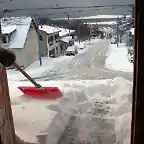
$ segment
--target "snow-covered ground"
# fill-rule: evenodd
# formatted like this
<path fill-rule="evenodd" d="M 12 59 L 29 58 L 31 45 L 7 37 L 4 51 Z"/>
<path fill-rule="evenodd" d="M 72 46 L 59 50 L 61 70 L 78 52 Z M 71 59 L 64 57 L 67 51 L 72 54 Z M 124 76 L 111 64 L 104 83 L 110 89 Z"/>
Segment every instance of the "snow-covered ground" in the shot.
<path fill-rule="evenodd" d="M 49 75 L 56 73 L 67 72 L 68 69 L 67 68 L 68 63 L 71 61 L 72 57 L 64 56 L 62 56 L 58 58 L 54 58 L 44 57 L 42 59 L 42 66 L 40 66 L 39 61 L 39 60 L 35 62 L 24 70 L 28 73 L 28 74 L 34 78 L 37 78 L 42 77 L 46 75 L 47 75 L 51 76 Z M 7 70 L 8 78 L 10 80 L 26 80 L 26 78 L 18 71 L 11 70 Z M 61 65 L 62 64 L 64 65 Z"/>
<path fill-rule="evenodd" d="M 97 124 L 99 118 L 103 121 L 107 121 L 111 120 L 113 121 L 111 129 L 114 131 L 110 132 L 109 129 L 110 127 L 106 125 L 102 125 L 105 129 L 96 128 L 96 131 L 109 131 L 110 133 L 102 133 L 108 139 L 112 132 L 116 137 L 116 142 L 114 143 L 126 144 L 130 143 L 130 134 L 131 114 L 132 92 L 132 82 L 119 77 L 113 79 L 95 80 L 67 80 L 59 81 L 61 80 L 51 81 L 38 81 L 43 86 L 57 86 L 63 92 L 63 97 L 55 101 L 50 101 L 38 100 L 26 97 L 17 87 L 20 86 L 33 86 L 29 81 L 18 81 L 26 79 L 18 71 L 8 70 L 8 77 L 10 90 L 10 94 L 15 127 L 16 133 L 20 138 L 28 142 L 32 143 L 36 143 L 38 135 L 47 135 L 47 143 L 57 143 L 57 141 L 64 130 L 65 126 L 67 125 L 68 117 L 72 115 L 80 117 L 87 117 L 92 119 L 94 118 L 93 122 Z M 43 65 L 41 68 L 39 65 L 39 61 L 34 62 L 33 64 L 29 66 L 26 70 L 32 77 L 42 77 L 46 75 L 51 76 L 51 74 L 59 73 L 63 73 L 69 71 L 68 67 L 69 63 L 76 64 L 71 62 L 78 60 L 83 63 L 79 63 L 83 66 L 89 64 L 89 60 L 95 52 L 93 47 L 97 45 L 98 39 L 93 40 L 80 43 L 76 42 L 75 44 L 78 48 L 79 53 L 79 57 L 64 56 L 52 59 L 53 58 L 43 58 Z M 131 64 L 128 61 L 126 48 L 123 46 L 117 48 L 116 45 L 110 45 L 109 51 L 107 53 L 108 57 L 106 60 L 106 67 L 115 70 L 130 71 Z M 94 134 L 90 135 L 91 130 L 89 126 L 84 125 L 87 136 L 85 137 L 85 141 L 98 138 Z M 79 132 L 78 137 L 83 136 L 83 132 L 82 127 L 77 127 Z M 98 45 L 101 48 L 102 45 Z M 85 49 L 79 49 L 83 47 Z M 103 43 L 102 39 L 100 42 Z M 105 47 L 105 44 L 102 46 Z"/>
<path fill-rule="evenodd" d="M 40 68 L 39 60 L 35 62 L 28 67 L 27 67 L 25 71 L 31 76 L 34 78 L 38 78 L 46 76 L 50 76 L 56 74 L 67 73 L 69 71 L 68 66 L 70 62 L 71 62 L 74 57 L 72 56 L 60 56 L 62 57 L 55 58 L 43 57 L 42 60 L 42 65 Z M 93 39 L 95 40 L 81 42 L 81 43 L 76 42 L 75 45 L 78 49 L 78 53 L 77 56 L 82 54 L 86 52 L 91 45 L 96 43 L 100 40 L 98 39 Z M 26 80 L 26 78 L 18 71 L 11 70 L 7 70 L 8 78 L 10 80 Z M 79 49 L 83 47 L 85 49 Z"/>
<path fill-rule="evenodd" d="M 46 101 L 38 100 L 27 98 L 17 89 L 17 86 L 24 86 L 22 85 L 28 86 L 32 85 L 29 81 L 21 82 L 9 82 L 10 90 L 10 94 L 14 119 L 15 128 L 16 130 L 16 134 L 22 139 L 28 142 L 36 142 L 37 140 L 36 136 L 48 133 L 50 136 L 46 139 L 50 142 L 59 138 L 53 131 L 57 131 L 57 133 L 62 132 L 63 127 L 66 125 L 65 120 L 66 116 L 72 115 L 79 116 L 97 117 L 104 118 L 108 120 L 114 120 L 113 127 L 114 125 L 113 132 L 115 132 L 116 138 L 117 143 L 121 142 L 121 144 L 128 144 L 130 141 L 131 107 L 131 103 L 132 83 L 122 78 L 118 77 L 114 79 L 98 80 L 64 81 L 44 81 L 46 82 L 40 81 L 39 83 L 43 86 L 58 86 L 63 93 L 63 97 L 56 101 Z M 57 122 L 60 121 L 63 123 L 57 124 L 56 125 L 55 117 L 56 117 Z M 95 108 L 95 102 L 97 105 Z M 101 131 L 98 128 L 97 131 Z M 95 110 L 95 113 L 92 111 Z"/>
<path fill-rule="evenodd" d="M 107 53 L 107 57 L 108 56 L 106 60 L 105 67 L 113 70 L 127 72 L 133 72 L 133 63 L 130 63 L 128 59 L 128 51 L 125 45 L 123 44 L 121 44 L 118 48 L 116 44 L 111 44 L 109 47 L 109 49 Z"/>

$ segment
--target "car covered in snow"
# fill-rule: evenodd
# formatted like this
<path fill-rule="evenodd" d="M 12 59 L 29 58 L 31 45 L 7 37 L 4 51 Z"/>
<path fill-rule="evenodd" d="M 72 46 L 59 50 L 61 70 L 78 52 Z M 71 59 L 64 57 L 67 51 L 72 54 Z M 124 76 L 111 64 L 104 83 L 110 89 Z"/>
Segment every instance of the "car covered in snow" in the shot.
<path fill-rule="evenodd" d="M 116 44 L 117 43 L 117 39 L 114 37 L 112 37 L 111 40 L 111 44 Z"/>
<path fill-rule="evenodd" d="M 78 53 L 77 46 L 73 45 L 74 46 L 69 46 L 66 51 L 66 55 L 69 56 L 74 56 Z"/>

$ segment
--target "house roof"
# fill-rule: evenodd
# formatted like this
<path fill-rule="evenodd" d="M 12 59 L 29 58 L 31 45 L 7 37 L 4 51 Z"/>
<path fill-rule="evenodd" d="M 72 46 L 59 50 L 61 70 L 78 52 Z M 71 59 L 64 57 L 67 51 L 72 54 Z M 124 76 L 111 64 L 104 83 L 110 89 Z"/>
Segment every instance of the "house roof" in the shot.
<path fill-rule="evenodd" d="M 56 33 L 60 32 L 59 28 L 47 25 L 41 25 L 40 27 L 39 25 L 39 30 L 46 32 L 48 34 Z"/>
<path fill-rule="evenodd" d="M 43 26 L 39 26 L 39 29 L 42 31 L 46 32 L 47 34 L 58 33 L 59 31 L 59 36 L 61 37 L 65 36 L 69 34 L 69 29 L 61 28 L 47 25 L 41 25 Z M 70 30 L 70 34 L 71 33 L 75 32 L 75 30 Z"/>
<path fill-rule="evenodd" d="M 68 35 L 70 31 L 70 34 L 74 32 L 75 32 L 75 30 L 71 30 L 63 28 L 59 28 L 60 31 L 59 34 L 61 37 Z"/>
<path fill-rule="evenodd" d="M 72 36 L 67 36 L 60 39 L 60 40 L 64 42 L 68 43 L 70 43 L 68 42 L 72 40 Z"/>
<path fill-rule="evenodd" d="M 9 45 L 6 46 L 9 48 L 23 48 L 25 44 L 26 38 L 27 40 L 27 36 L 32 20 L 32 18 L 30 17 L 13 17 L 6 20 L 7 21 L 2 20 L 2 30 L 6 28 L 6 27 L 10 29 L 7 29 L 8 32 L 9 30 L 9 32 L 13 30 L 15 29 L 13 28 L 17 28 L 14 30 L 16 31 L 12 33 L 11 38 Z M 6 30 L 5 31 L 6 33 Z"/>
<path fill-rule="evenodd" d="M 9 34 L 16 30 L 16 25 L 11 25 L 7 26 L 6 24 L 6 26 L 2 26 L 2 34 Z"/>

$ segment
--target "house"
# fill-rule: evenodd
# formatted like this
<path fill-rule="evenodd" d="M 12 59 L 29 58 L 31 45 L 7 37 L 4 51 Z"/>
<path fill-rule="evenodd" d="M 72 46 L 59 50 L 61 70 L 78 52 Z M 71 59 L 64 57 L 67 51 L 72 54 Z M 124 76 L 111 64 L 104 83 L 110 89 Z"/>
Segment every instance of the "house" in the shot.
<path fill-rule="evenodd" d="M 19 65 L 22 66 L 26 67 L 27 66 L 34 62 L 34 61 L 38 59 L 38 38 L 35 24 L 31 17 L 16 17 L 12 18 L 2 19 L 2 43 L 3 41 L 2 47 L 7 48 L 14 52 L 16 56 L 16 60 Z"/>
<path fill-rule="evenodd" d="M 69 45 L 70 46 L 74 45 L 74 40 L 72 36 L 66 36 L 60 39 L 61 47 L 62 54 L 65 55 L 66 51 Z"/>
<path fill-rule="evenodd" d="M 41 25 L 40 27 L 39 25 L 40 34 L 41 32 L 42 40 L 40 42 L 41 48 L 41 52 L 42 56 L 60 56 L 61 54 L 60 48 L 59 37 L 60 39 L 59 34 L 60 30 L 57 28 L 51 26 L 45 25 Z"/>
<path fill-rule="evenodd" d="M 40 25 L 39 28 L 42 38 L 42 40 L 40 42 L 41 48 L 41 52 L 42 56 L 46 56 L 55 57 L 62 55 L 64 55 L 68 44 L 70 42 L 66 41 L 68 42 L 64 41 L 67 39 L 66 36 L 76 31 L 72 30 L 70 30 L 62 28 L 46 25 Z"/>

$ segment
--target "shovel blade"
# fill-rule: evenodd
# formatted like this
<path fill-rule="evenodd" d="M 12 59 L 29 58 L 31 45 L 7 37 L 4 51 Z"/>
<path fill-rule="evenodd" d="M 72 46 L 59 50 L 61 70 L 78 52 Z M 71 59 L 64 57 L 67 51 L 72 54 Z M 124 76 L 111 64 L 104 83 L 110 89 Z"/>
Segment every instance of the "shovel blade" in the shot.
<path fill-rule="evenodd" d="M 62 97 L 62 93 L 58 87 L 42 87 L 42 89 L 38 89 L 35 87 L 29 87 L 22 86 L 18 87 L 26 96 L 34 98 L 43 99 L 56 99 Z"/>

